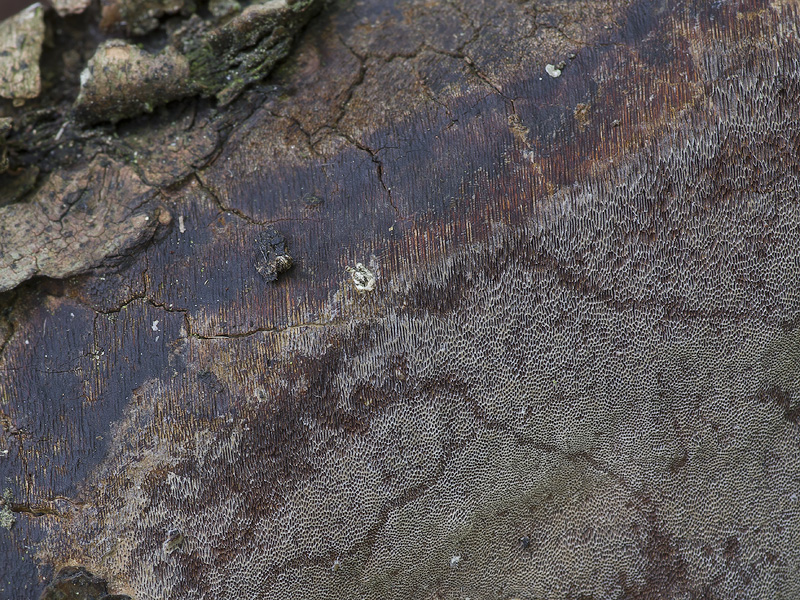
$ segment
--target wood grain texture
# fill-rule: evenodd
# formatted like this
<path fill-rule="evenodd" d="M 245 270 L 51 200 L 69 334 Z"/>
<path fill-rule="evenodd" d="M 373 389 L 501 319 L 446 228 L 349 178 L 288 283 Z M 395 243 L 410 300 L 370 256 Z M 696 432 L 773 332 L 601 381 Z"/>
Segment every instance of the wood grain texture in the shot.
<path fill-rule="evenodd" d="M 64 280 L 39 278 L 3 295 L 0 319 L 0 485 L 11 489 L 16 526 L 0 535 L 1 598 L 35 598 L 60 566 L 80 566 L 131 598 L 704 598 L 794 598 L 800 591 L 800 379 L 798 346 L 800 217 L 798 167 L 800 80 L 797 6 L 792 2 L 430 2 L 365 0 L 330 4 L 306 29 L 288 61 L 264 83 L 221 112 L 204 100 L 188 100 L 115 127 L 120 141 L 86 140 L 118 159 L 137 152 L 134 169 L 171 217 L 145 246 L 96 272 Z M 257 271 L 259 240 L 274 230 L 284 238 L 294 266 L 269 282 Z M 351 270 L 359 262 L 377 279 L 374 292 L 358 291 Z M 183 144 L 170 163 L 154 140 Z M 559 78 L 544 68 L 564 62 Z"/>

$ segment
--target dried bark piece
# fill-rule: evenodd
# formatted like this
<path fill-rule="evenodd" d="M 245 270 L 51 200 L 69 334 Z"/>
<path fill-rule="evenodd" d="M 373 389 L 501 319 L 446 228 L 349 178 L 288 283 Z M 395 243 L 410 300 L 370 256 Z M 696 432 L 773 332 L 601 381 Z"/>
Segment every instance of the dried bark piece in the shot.
<path fill-rule="evenodd" d="M 239 11 L 241 7 L 240 3 L 236 0 L 209 0 L 209 11 L 216 17 L 223 17 Z"/>
<path fill-rule="evenodd" d="M 272 0 L 267 3 L 252 5 L 222 26 L 209 30 L 207 22 L 195 16 L 173 34 L 173 44 L 157 54 L 149 54 L 124 41 L 114 40 L 102 44 L 81 75 L 81 91 L 75 104 L 76 116 L 85 122 L 116 121 L 150 111 L 157 105 L 195 94 L 215 95 L 221 104 L 228 104 L 248 85 L 265 77 L 276 63 L 287 56 L 295 35 L 322 4 L 320 0 L 302 0 L 289 3 L 285 0 Z"/>
<path fill-rule="evenodd" d="M 43 8 L 38 3 L 0 24 L 0 96 L 11 99 L 23 99 L 35 98 L 40 93 L 40 80 L 39 61 L 44 34 Z"/>
<path fill-rule="evenodd" d="M 113 122 L 144 112 L 151 112 L 154 106 L 191 94 L 192 88 L 188 83 L 189 65 L 185 58 L 170 47 L 155 55 L 143 51 L 133 45 L 121 40 L 111 40 L 101 45 L 81 75 L 81 90 L 75 104 L 76 115 L 84 121 L 91 122 L 108 120 Z"/>
<path fill-rule="evenodd" d="M 72 178 L 66 173 L 53 174 L 30 203 L 18 203 L 0 208 L 0 292 L 8 290 L 36 275 L 60 278 L 86 271 L 113 257 L 117 257 L 151 238 L 159 221 L 160 211 L 151 203 L 156 191 L 143 183 L 131 168 L 101 156 L 89 168 Z"/>
<path fill-rule="evenodd" d="M 106 0 L 103 2 L 101 28 L 110 29 L 122 24 L 126 25 L 129 33 L 135 35 L 143 35 L 156 29 L 159 25 L 159 18 L 167 15 L 177 13 L 185 6 L 185 0 Z"/>
<path fill-rule="evenodd" d="M 83 12 L 91 3 L 91 0 L 50 0 L 53 6 L 59 15 L 63 17 L 68 15 L 79 14 Z"/>
<path fill-rule="evenodd" d="M 320 0 L 271 0 L 262 4 L 251 5 L 227 23 L 211 31 L 197 42 L 197 38 L 191 34 L 191 26 L 185 30 L 182 40 L 182 47 L 191 64 L 193 80 L 204 95 L 215 95 L 221 104 L 225 105 L 234 99 L 247 85 L 265 77 L 277 63 L 288 55 L 294 37 L 310 18 L 318 12 L 322 5 Z"/>

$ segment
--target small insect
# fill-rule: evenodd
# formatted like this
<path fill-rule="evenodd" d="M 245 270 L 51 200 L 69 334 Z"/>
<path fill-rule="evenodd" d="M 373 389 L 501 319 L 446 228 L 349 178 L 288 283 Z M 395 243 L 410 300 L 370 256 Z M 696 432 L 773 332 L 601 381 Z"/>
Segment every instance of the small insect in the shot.
<path fill-rule="evenodd" d="M 166 555 L 169 555 L 181 547 L 184 541 L 184 536 L 178 529 L 173 529 L 168 532 L 167 537 L 163 543 L 163 549 Z"/>

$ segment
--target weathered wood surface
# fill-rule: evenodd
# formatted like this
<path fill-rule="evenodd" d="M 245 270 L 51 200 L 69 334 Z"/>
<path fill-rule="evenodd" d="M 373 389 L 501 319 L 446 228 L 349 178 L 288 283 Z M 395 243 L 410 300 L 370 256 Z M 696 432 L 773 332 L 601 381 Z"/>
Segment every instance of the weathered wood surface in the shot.
<path fill-rule="evenodd" d="M 132 598 L 797 598 L 800 594 L 800 218 L 798 171 L 800 63 L 795 2 L 433 2 L 357 0 L 330 4 L 306 28 L 283 67 L 224 109 L 195 97 L 95 130 L 56 119 L 44 125 L 51 137 L 16 152 L 11 134 L 11 179 L 39 164 L 34 186 L 9 207 L 47 212 L 60 197 L 40 191 L 70 179 L 81 182 L 70 209 L 90 223 L 106 222 L 87 206 L 125 206 L 154 220 L 146 235 L 83 276 L 30 280 L 3 295 L 0 322 L 0 479 L 17 525 L 0 533 L 0 597 L 35 598 L 60 566 L 81 566 Z M 274 232 L 284 237 L 295 266 L 271 282 L 258 274 Z M 72 103 L 79 71 L 103 36 L 97 32 L 75 58 L 72 95 L 48 96 L 47 49 L 43 56 L 43 102 Z M 376 278 L 374 291 L 358 291 L 350 270 L 360 263 Z M 94 22 L 90 13 L 66 23 L 77 30 Z M 127 205 L 136 186 L 148 188 L 139 205 Z M 107 187 L 127 175 L 137 184 Z M 545 70 L 564 62 L 559 78 Z"/>

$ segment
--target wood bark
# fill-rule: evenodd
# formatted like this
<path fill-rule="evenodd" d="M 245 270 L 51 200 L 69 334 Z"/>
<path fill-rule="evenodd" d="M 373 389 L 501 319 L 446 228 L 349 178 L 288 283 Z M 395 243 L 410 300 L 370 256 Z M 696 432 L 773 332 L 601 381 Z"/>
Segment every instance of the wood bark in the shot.
<path fill-rule="evenodd" d="M 562 598 L 567 599 L 794 598 L 800 595 L 800 160 L 800 51 L 797 4 L 791 1 L 683 2 L 353 0 L 327 3 L 302 26 L 283 1 L 281 22 L 217 2 L 202 4 L 118 0 L 64 18 L 47 13 L 39 99 L 0 103 L 0 116 L 13 122 L 3 141 L 7 164 L 0 186 L 0 446 L 1 515 L 11 529 L 0 529 L 0 598 L 127 595 L 132 598 Z M 99 49 L 123 48 L 149 75 L 127 77 L 137 102 L 74 107 L 82 72 Z M 157 99 L 144 94 L 157 71 L 143 54 L 162 57 L 166 43 L 194 74 L 198 47 L 220 51 L 216 73 Z M 289 55 L 267 67 L 262 49 Z M 243 77 L 231 83 L 219 78 L 220 67 Z"/>

